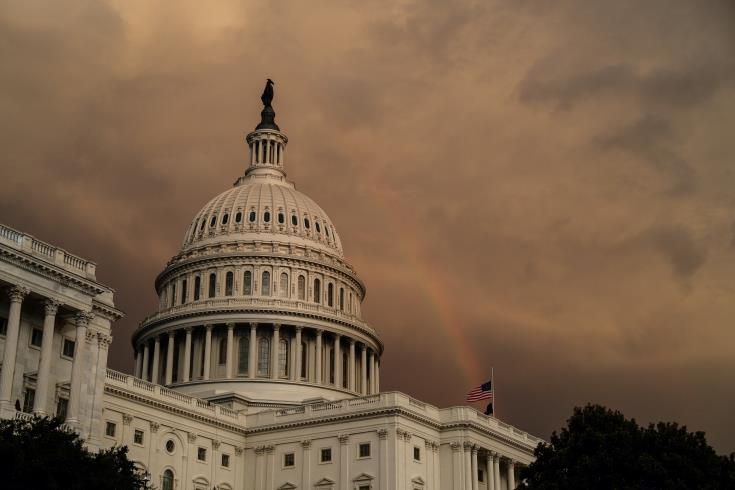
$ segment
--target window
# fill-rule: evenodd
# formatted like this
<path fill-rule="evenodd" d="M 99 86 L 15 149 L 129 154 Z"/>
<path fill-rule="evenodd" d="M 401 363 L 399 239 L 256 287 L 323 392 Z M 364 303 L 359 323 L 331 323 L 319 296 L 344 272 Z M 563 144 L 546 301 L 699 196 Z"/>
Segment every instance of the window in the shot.
<path fill-rule="evenodd" d="M 176 285 L 177 284 L 173 283 L 171 285 L 171 306 L 174 306 L 176 303 Z"/>
<path fill-rule="evenodd" d="M 202 219 L 201 221 L 200 228 L 199 226 L 200 231 L 204 229 L 206 223 L 206 219 Z"/>
<path fill-rule="evenodd" d="M 231 467 L 230 466 L 230 455 L 228 454 L 222 454 L 221 457 L 221 466 L 227 468 Z"/>
<path fill-rule="evenodd" d="M 181 304 L 184 304 L 187 300 L 187 293 L 188 287 L 187 280 L 183 280 L 182 282 L 181 299 Z"/>
<path fill-rule="evenodd" d="M 344 311 L 344 288 L 341 287 L 339 291 L 339 309 L 342 311 Z"/>
<path fill-rule="evenodd" d="M 194 287 L 194 291 L 193 300 L 195 301 L 199 300 L 200 296 L 201 280 L 200 276 L 196 276 L 195 278 Z"/>
<path fill-rule="evenodd" d="M 116 424 L 112 422 L 107 421 L 106 423 L 105 430 L 105 435 L 109 437 L 115 437 L 116 429 Z"/>
<path fill-rule="evenodd" d="M 307 346 L 306 342 L 302 342 L 301 345 L 301 364 L 300 368 L 301 374 L 299 375 L 303 378 L 307 378 Z"/>
<path fill-rule="evenodd" d="M 309 229 L 310 227 L 310 222 L 308 218 L 306 216 L 304 219 L 304 225 L 306 229 Z"/>
<path fill-rule="evenodd" d="M 484 482 L 484 473 L 482 469 L 478 469 L 478 482 Z"/>
<path fill-rule="evenodd" d="M 329 231 L 329 227 L 327 226 L 325 226 L 325 233 L 328 238 L 330 235 Z"/>
<path fill-rule="evenodd" d="M 279 365 L 279 377 L 287 377 L 289 373 L 289 342 L 285 339 L 279 339 L 279 360 L 278 358 Z"/>
<path fill-rule="evenodd" d="M 421 461 L 421 452 L 420 448 L 415 446 L 413 449 L 413 457 L 415 461 Z"/>
<path fill-rule="evenodd" d="M 313 294 L 315 303 L 320 303 L 321 282 L 318 278 L 314 280 L 314 289 Z"/>
<path fill-rule="evenodd" d="M 371 455 L 371 447 L 370 443 L 361 443 L 358 450 L 359 458 L 369 458 Z"/>
<path fill-rule="evenodd" d="M 35 389 L 30 388 L 26 388 L 24 392 L 23 408 L 23 412 L 30 413 L 32 412 L 35 398 Z"/>
<path fill-rule="evenodd" d="M 261 295 L 265 296 L 269 296 L 270 294 L 270 272 L 266 271 L 265 270 L 262 274 L 261 289 Z"/>
<path fill-rule="evenodd" d="M 31 345 L 37 347 L 41 347 L 42 343 L 43 336 L 43 332 L 42 330 L 37 328 L 33 328 L 31 333 L 31 337 L 30 341 Z"/>
<path fill-rule="evenodd" d="M 75 347 L 75 341 L 65 338 L 62 345 L 62 356 L 68 358 L 73 359 L 74 355 Z"/>
<path fill-rule="evenodd" d="M 319 222 L 317 222 L 319 221 L 315 222 L 315 228 L 317 232 L 317 233 L 321 233 L 321 228 Z"/>
<path fill-rule="evenodd" d="M 258 376 L 269 376 L 270 354 L 270 342 L 268 338 L 261 337 L 258 342 Z"/>
<path fill-rule="evenodd" d="M 248 373 L 249 346 L 249 337 L 240 337 L 238 344 L 238 374 L 247 375 Z"/>
<path fill-rule="evenodd" d="M 217 217 L 216 216 L 212 216 L 210 222 L 210 227 L 214 227 L 216 224 Z"/>
<path fill-rule="evenodd" d="M 270 212 L 266 210 L 263 215 L 263 218 L 265 223 L 269 223 L 270 221 L 271 216 Z"/>
<path fill-rule="evenodd" d="M 218 358 L 218 364 L 223 365 L 226 363 L 227 351 L 227 339 L 222 337 L 219 341 Z"/>
<path fill-rule="evenodd" d="M 56 411 L 55 416 L 65 421 L 67 415 L 68 399 L 64 398 L 59 398 L 57 402 Z"/>
<path fill-rule="evenodd" d="M 253 211 L 250 211 L 249 216 L 249 222 L 253 223 L 254 222 L 256 221 L 256 213 L 253 209 Z"/>
<path fill-rule="evenodd" d="M 285 455 L 284 453 L 283 466 L 286 468 L 291 468 L 295 466 L 295 457 L 294 453 L 286 453 Z"/>
<path fill-rule="evenodd" d="M 360 485 L 358 488 L 358 490 L 371 490 L 371 486 L 369 485 Z"/>
<path fill-rule="evenodd" d="M 322 448 L 320 452 L 320 462 L 323 463 L 327 463 L 332 461 L 332 452 L 331 448 Z"/>
<path fill-rule="evenodd" d="M 237 223 L 241 223 L 242 219 L 242 212 L 238 211 L 236 214 L 235 218 L 235 222 Z"/>
<path fill-rule="evenodd" d="M 133 443 L 139 445 L 143 445 L 144 437 L 144 432 L 141 430 L 136 429 L 134 432 Z"/>
<path fill-rule="evenodd" d="M 215 297 L 216 291 L 216 285 L 217 277 L 215 273 L 211 273 L 209 276 L 209 280 L 208 297 L 211 298 Z"/>
<path fill-rule="evenodd" d="M 332 283 L 328 283 L 327 294 L 327 300 L 328 306 L 332 307 L 333 305 L 334 287 Z"/>
<path fill-rule="evenodd" d="M 162 482 L 161 486 L 162 490 L 174 490 L 174 477 L 173 473 L 169 468 L 163 472 L 161 483 Z"/>
<path fill-rule="evenodd" d="M 234 276 L 233 272 L 230 271 L 226 273 L 225 288 L 225 295 L 228 296 L 233 296 Z"/>
<path fill-rule="evenodd" d="M 297 226 L 298 224 L 298 217 L 296 215 L 292 215 L 291 220 L 293 226 Z"/>
<path fill-rule="evenodd" d="M 226 225 L 228 223 L 229 219 L 229 214 L 225 213 L 222 218 L 222 225 Z"/>
<path fill-rule="evenodd" d="M 5 318 L 0 317 L 0 336 L 5 336 L 7 331 L 7 319 Z"/>
<path fill-rule="evenodd" d="M 175 442 L 171 439 L 170 439 L 166 442 L 165 447 L 167 452 L 169 453 L 173 453 L 175 449 Z"/>
<path fill-rule="evenodd" d="M 281 212 L 279 212 L 278 215 L 278 223 L 280 224 L 284 224 L 285 220 L 285 215 Z"/>
<path fill-rule="evenodd" d="M 288 274 L 284 272 L 280 274 L 280 279 L 279 292 L 281 297 L 288 297 L 289 289 L 289 285 Z"/>
<path fill-rule="evenodd" d="M 305 276 L 301 275 L 299 275 L 297 280 L 298 284 L 298 299 L 301 300 L 305 300 L 306 298 L 306 281 Z"/>
<path fill-rule="evenodd" d="M 206 454 L 207 452 L 206 448 L 199 447 L 197 451 L 197 457 L 198 461 L 205 462 L 206 460 Z"/>
<path fill-rule="evenodd" d="M 243 284 L 243 291 L 244 295 L 251 295 L 252 293 L 252 272 L 250 271 L 245 271 L 244 273 Z"/>

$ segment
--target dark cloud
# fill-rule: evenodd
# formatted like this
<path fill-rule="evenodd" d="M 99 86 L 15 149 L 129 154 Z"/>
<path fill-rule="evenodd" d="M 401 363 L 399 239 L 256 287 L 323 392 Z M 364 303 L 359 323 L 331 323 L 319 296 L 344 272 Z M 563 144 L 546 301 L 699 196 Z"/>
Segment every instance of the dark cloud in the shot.
<path fill-rule="evenodd" d="M 735 408 L 735 392 L 725 374 L 733 371 L 735 259 L 732 245 L 733 187 L 731 127 L 735 127 L 735 28 L 732 3 L 673 1 L 591 3 L 575 0 L 556 2 L 327 2 L 318 12 L 307 3 L 190 2 L 162 3 L 77 0 L 68 2 L 7 2 L 0 12 L 0 145 L 0 220 L 98 262 L 99 279 L 115 288 L 117 303 L 128 315 L 116 325 L 109 363 L 115 369 L 132 369 L 129 334 L 156 307 L 153 280 L 176 250 L 193 215 L 212 196 L 227 188 L 246 167 L 243 137 L 257 123 L 263 79 L 275 79 L 277 119 L 290 138 L 285 164 L 290 178 L 328 212 L 340 231 L 347 255 L 369 287 L 364 312 L 387 343 L 382 380 L 386 388 L 406 391 L 441 406 L 462 403 L 464 390 L 495 367 L 500 417 L 545 437 L 562 424 L 574 404 L 600 401 L 644 420 L 672 419 L 705 431 L 721 451 L 735 449 L 735 433 L 728 417 Z"/>

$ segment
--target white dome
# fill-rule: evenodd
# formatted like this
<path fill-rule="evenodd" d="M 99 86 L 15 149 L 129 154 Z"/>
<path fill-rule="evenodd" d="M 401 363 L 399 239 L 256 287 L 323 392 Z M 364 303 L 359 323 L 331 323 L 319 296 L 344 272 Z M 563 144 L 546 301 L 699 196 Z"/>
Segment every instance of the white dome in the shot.
<path fill-rule="evenodd" d="M 234 187 L 223 192 L 212 199 L 196 214 L 186 234 L 183 245 L 183 251 L 217 243 L 239 241 L 281 241 L 314 248 L 342 257 L 343 251 L 339 237 L 332 222 L 322 208 L 310 198 L 295 189 L 293 184 L 268 174 L 251 173 L 237 181 Z"/>

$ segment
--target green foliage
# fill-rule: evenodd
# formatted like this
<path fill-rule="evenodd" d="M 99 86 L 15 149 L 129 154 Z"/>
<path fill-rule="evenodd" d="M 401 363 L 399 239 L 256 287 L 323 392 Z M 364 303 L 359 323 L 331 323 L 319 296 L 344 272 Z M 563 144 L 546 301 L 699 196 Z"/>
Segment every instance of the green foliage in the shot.
<path fill-rule="evenodd" d="M 695 489 L 735 489 L 735 455 L 720 456 L 708 445 L 703 432 L 691 433 L 675 423 L 660 423 L 641 428 L 634 419 L 626 419 L 622 413 L 597 405 L 588 405 L 583 408 L 576 407 L 572 416 L 559 434 L 554 431 L 548 444 L 541 444 L 535 449 L 536 462 L 521 470 L 522 488 L 530 490 L 545 489 Z"/>
<path fill-rule="evenodd" d="M 2 488 L 7 490 L 24 489 L 49 490 L 82 490 L 93 489 L 138 490 L 148 488 L 143 476 L 127 457 L 127 447 L 119 447 L 94 453 L 87 451 L 77 434 L 62 427 L 62 422 L 58 419 L 43 418 L 35 417 L 32 421 L 14 420 L 0 420 L 0 475 L 2 475 Z"/>

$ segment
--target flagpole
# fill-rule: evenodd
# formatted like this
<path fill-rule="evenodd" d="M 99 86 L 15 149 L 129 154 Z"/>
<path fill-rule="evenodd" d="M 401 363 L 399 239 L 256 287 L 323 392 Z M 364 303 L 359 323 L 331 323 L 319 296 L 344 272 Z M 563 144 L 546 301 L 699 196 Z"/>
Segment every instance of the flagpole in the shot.
<path fill-rule="evenodd" d="M 494 367 L 491 367 L 491 386 L 493 398 L 492 397 L 493 409 L 493 417 L 497 418 L 496 392 L 496 387 L 494 379 Z"/>

